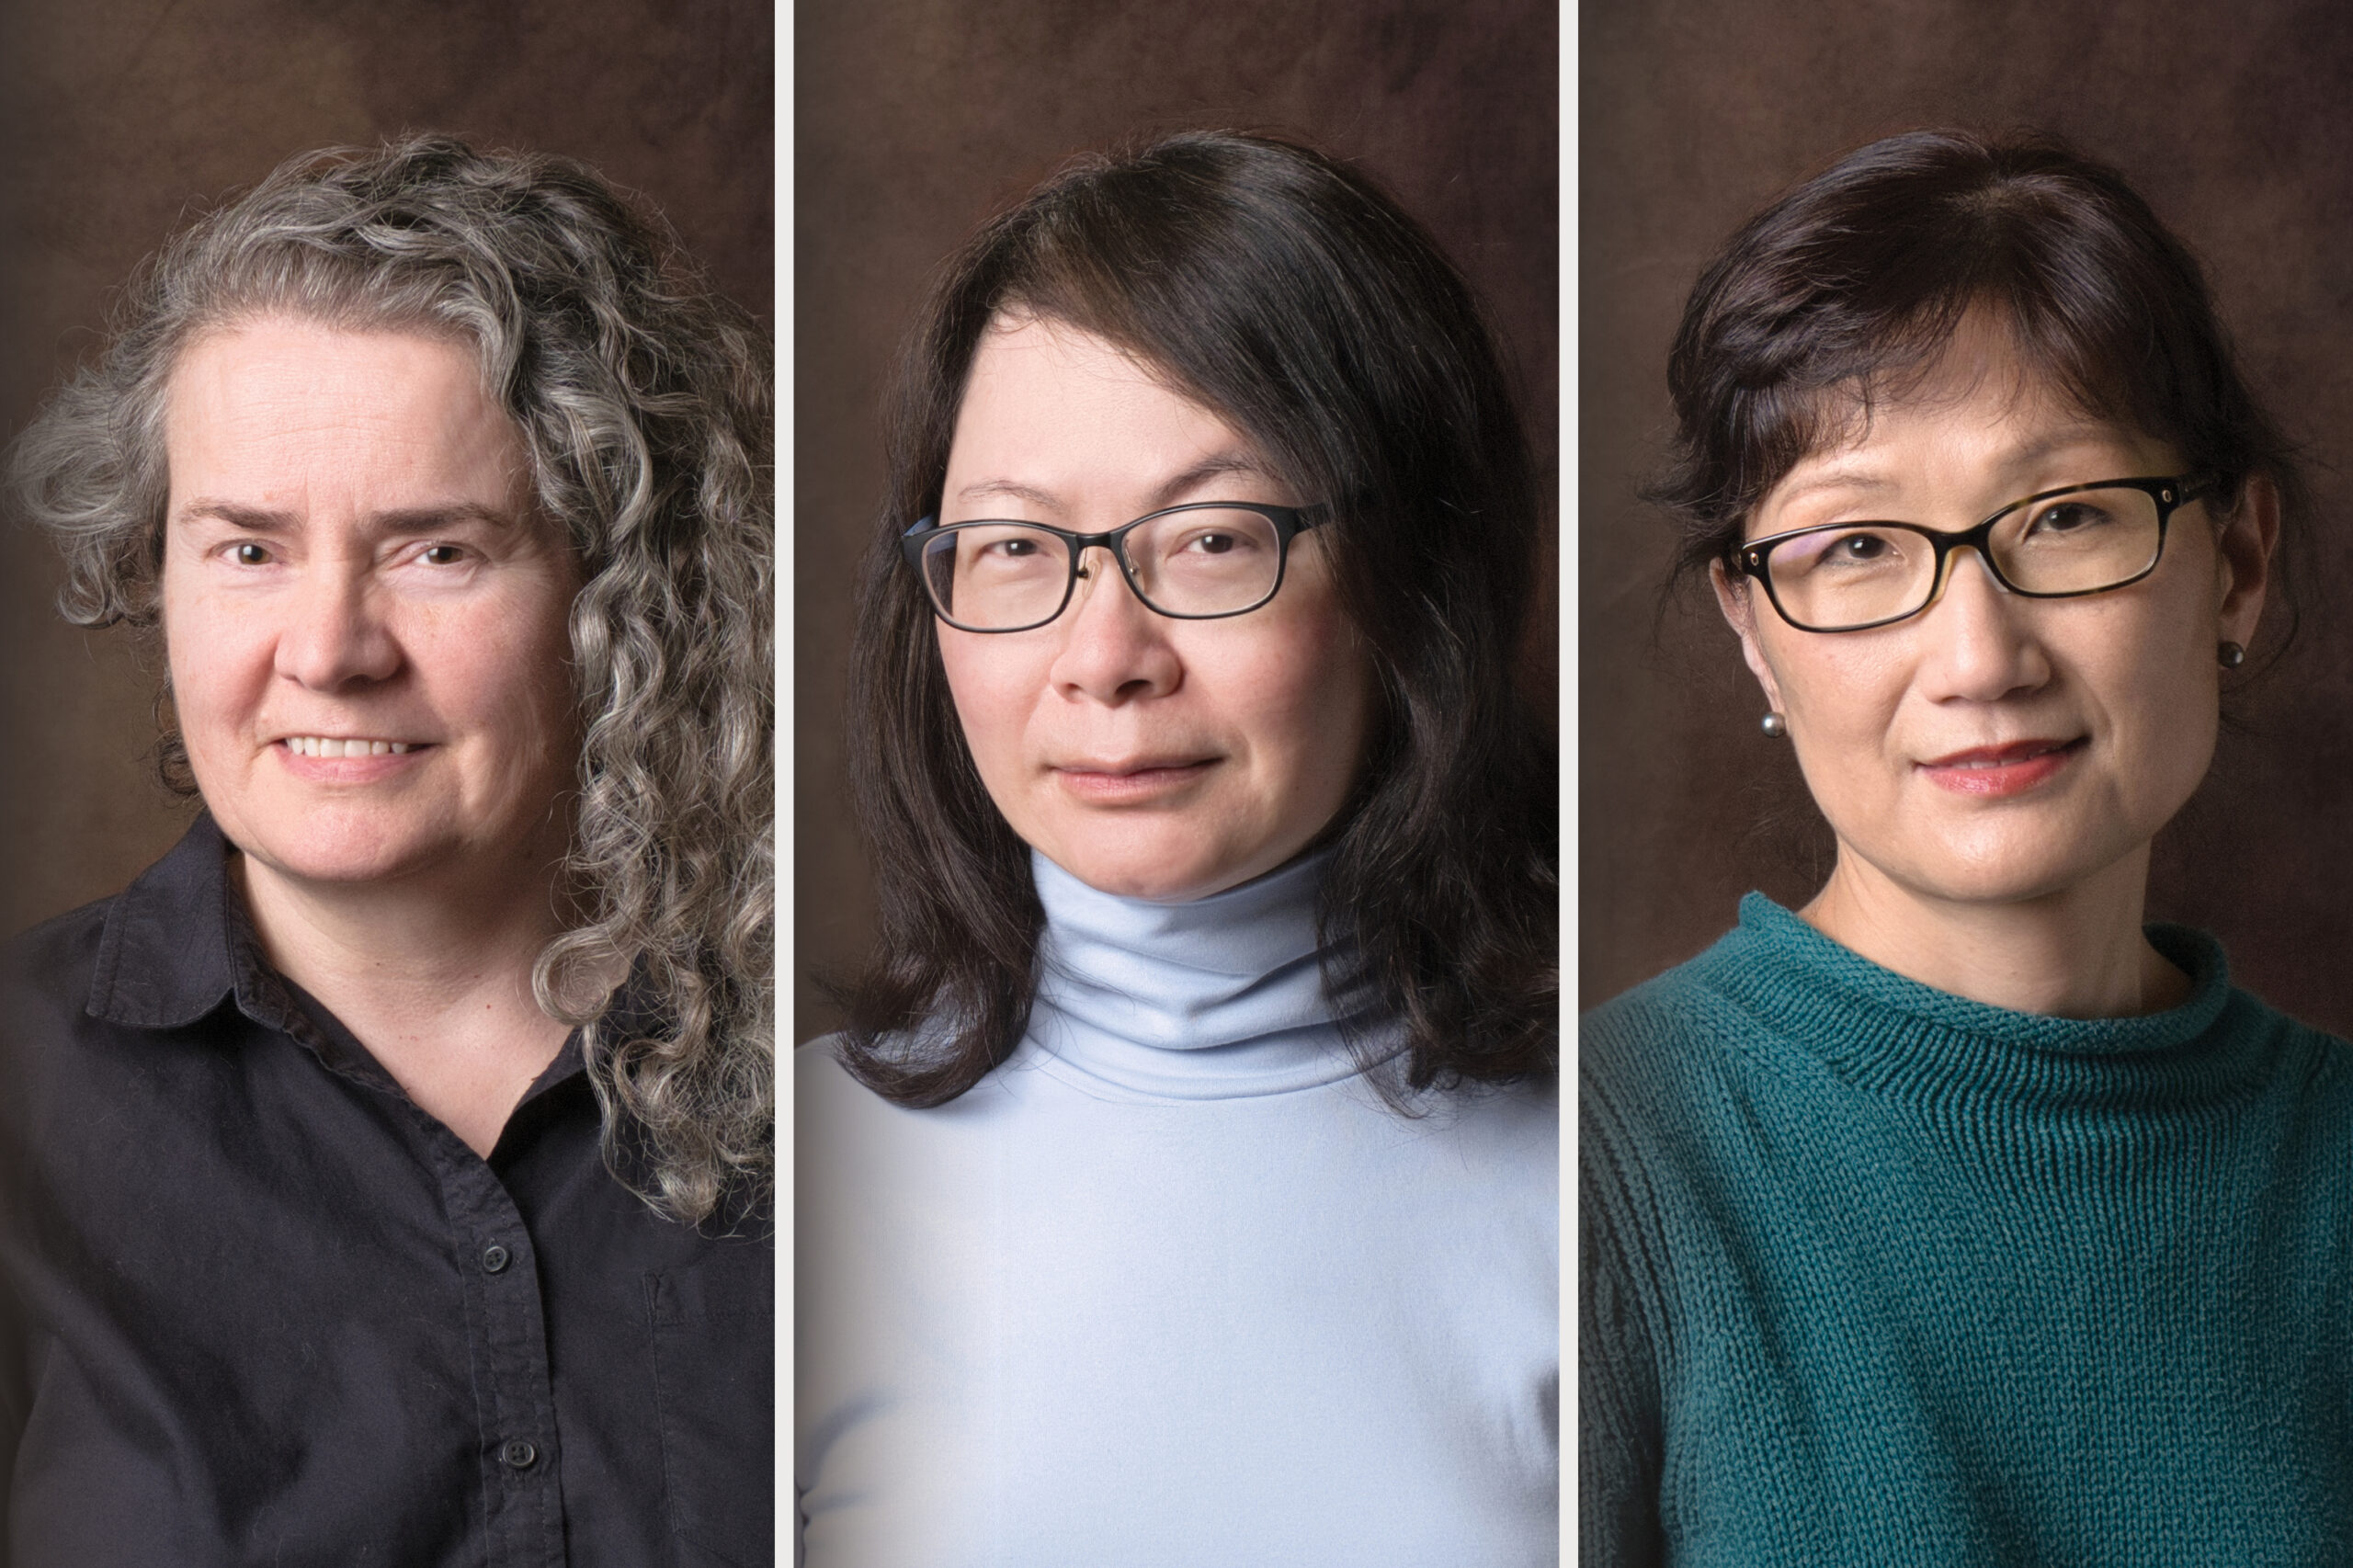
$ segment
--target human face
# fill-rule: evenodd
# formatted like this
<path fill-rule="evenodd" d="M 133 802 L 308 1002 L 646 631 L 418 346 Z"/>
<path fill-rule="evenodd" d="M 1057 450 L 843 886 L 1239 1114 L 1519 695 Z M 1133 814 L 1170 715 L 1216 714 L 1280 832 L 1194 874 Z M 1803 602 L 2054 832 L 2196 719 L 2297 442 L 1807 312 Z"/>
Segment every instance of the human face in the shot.
<path fill-rule="evenodd" d="M 2252 481 L 2235 516 L 2195 501 L 2175 514 L 2158 567 L 2140 583 L 2083 598 L 2031 599 L 2002 591 L 1973 550 L 1955 556 L 1942 597 L 1916 617 L 1874 630 L 1826 634 L 1792 629 L 1771 609 L 1760 586 L 1716 575 L 1718 596 L 1772 708 L 1783 714 L 1808 785 L 1839 840 L 1838 877 L 1877 878 L 1933 900 L 2002 903 L 2061 893 L 2138 855 L 2194 791 L 2211 762 L 2218 720 L 2218 642 L 2252 640 L 2278 509 L 2268 484 Z M 2022 366 L 2005 331 L 1973 318 L 1912 395 L 1877 405 L 1837 440 L 1802 459 L 1751 514 L 1745 538 L 1838 521 L 1898 520 L 1958 531 L 2024 495 L 2109 478 L 2181 475 L 2181 454 L 2143 434 L 2087 416 Z"/>
<path fill-rule="evenodd" d="M 935 622 L 941 658 L 967 743 L 985 787 L 1017 835 L 1080 881 L 1107 892 L 1163 901 L 1199 899 L 1275 869 L 1307 846 L 1342 809 L 1362 763 L 1372 686 L 1369 662 L 1336 598 L 1320 529 L 1295 539 L 1282 588 L 1266 606 L 1229 619 L 1185 620 L 1159 616 L 1136 599 L 1106 553 L 1094 549 L 1069 606 L 1050 624 L 1017 633 L 972 633 Z M 1198 499 L 1301 505 L 1250 444 L 1218 415 L 1179 392 L 1104 338 L 1050 320 L 1000 321 L 985 334 L 965 387 L 946 473 L 942 522 L 998 518 L 1038 521 L 1081 532 L 1107 531 L 1157 509 Z"/>
<path fill-rule="evenodd" d="M 565 618 L 579 578 L 564 542 L 533 507 L 520 435 L 485 392 L 472 354 L 454 342 L 401 331 L 357 332 L 274 316 L 202 336 L 182 353 L 170 381 L 166 418 L 169 494 L 162 583 L 163 620 L 176 710 L 202 798 L 226 835 L 262 873 L 313 884 L 429 877 L 476 890 L 483 878 L 543 881 L 566 835 L 562 811 L 576 754 Z"/>

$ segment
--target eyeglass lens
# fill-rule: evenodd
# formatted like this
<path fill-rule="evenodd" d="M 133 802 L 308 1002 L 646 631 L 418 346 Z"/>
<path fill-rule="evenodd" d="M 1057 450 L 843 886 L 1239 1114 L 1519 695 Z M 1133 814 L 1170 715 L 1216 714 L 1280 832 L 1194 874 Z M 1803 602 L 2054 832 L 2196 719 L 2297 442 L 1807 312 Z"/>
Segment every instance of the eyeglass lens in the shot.
<path fill-rule="evenodd" d="M 1282 542 L 1271 520 L 1253 511 L 1189 508 L 1144 520 L 1124 535 L 1121 548 L 1132 584 L 1149 607 L 1176 616 L 1215 616 L 1252 608 L 1274 592 L 1280 573 Z M 1016 630 L 1041 623 L 1058 613 L 1073 577 L 1068 541 L 1047 528 L 1017 522 L 979 522 L 942 529 L 925 546 L 922 576 L 939 611 L 955 623 L 974 630 Z"/>
<path fill-rule="evenodd" d="M 1792 622 L 1820 631 L 1850 628 L 1904 617 L 1924 608 L 1936 590 L 1937 545 L 1927 534 L 1908 525 L 1867 522 L 1800 535 L 1776 546 L 1764 562 L 1777 603 Z M 2003 579 L 2026 593 L 2063 595 L 2095 591 L 2131 581 L 2153 566 L 2162 536 L 2159 503 L 2145 490 L 2120 488 L 2075 492 L 2015 509 L 1995 520 L 1987 549 Z"/>

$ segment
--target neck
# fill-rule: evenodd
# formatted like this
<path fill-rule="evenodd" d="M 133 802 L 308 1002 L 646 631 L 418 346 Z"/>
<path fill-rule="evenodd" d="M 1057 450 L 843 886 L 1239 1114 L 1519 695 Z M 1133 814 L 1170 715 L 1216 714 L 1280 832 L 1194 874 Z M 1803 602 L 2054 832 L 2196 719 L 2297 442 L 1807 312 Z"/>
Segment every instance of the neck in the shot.
<path fill-rule="evenodd" d="M 1842 842 L 1832 875 L 1818 897 L 1798 913 L 1818 930 L 1863 957 L 1922 984 L 2008 1010 L 2078 1018 L 2141 1016 L 2177 1006 L 2188 995 L 2189 980 L 2147 943 L 2142 929 L 2149 858 L 2146 845 L 2082 881 L 2054 892 L 2016 901 L 1979 902 L 1940 897 L 1905 885 L 1870 864 Z"/>
<path fill-rule="evenodd" d="M 529 983 L 537 956 L 559 929 L 554 862 L 529 876 L 481 877 L 461 890 L 396 880 L 361 883 L 323 883 L 289 876 L 238 853 L 229 862 L 269 964 L 331 1010 L 418 1105 L 444 1122 L 478 1153 L 487 1155 L 522 1094 L 553 1059 L 569 1031 L 537 1006 Z"/>
<path fill-rule="evenodd" d="M 1315 909 L 1328 854 L 1313 851 L 1263 877 L 1194 902 L 1162 903 L 1108 894 L 1086 885 L 1041 855 L 1032 856 L 1036 886 L 1047 916 L 1030 1033 L 1047 1059 L 1126 1091 L 1184 1099 L 1233 1098 L 1290 1092 L 1355 1075 L 1359 1061 L 1345 1045 L 1324 986 Z"/>

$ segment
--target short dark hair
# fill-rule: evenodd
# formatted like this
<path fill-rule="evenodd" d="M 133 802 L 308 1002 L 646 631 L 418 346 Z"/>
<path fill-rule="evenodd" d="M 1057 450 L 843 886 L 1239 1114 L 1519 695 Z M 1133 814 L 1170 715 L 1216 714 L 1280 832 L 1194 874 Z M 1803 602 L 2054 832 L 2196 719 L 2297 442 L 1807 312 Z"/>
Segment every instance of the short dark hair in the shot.
<path fill-rule="evenodd" d="M 1730 556 L 1750 511 L 1856 407 L 1903 391 L 1933 362 L 1966 312 L 1987 309 L 2008 328 L 2024 360 L 2089 412 L 2173 445 L 2191 471 L 2220 474 L 2228 508 L 2246 476 L 2262 472 L 2279 485 L 2290 520 L 2301 513 L 2302 494 L 2291 447 L 2244 383 L 2197 260 L 2117 171 L 2039 133 L 1996 138 L 1961 130 L 1926 130 L 1888 137 L 1852 153 L 1777 200 L 1735 233 L 1693 289 L 1670 355 L 1668 379 L 1677 423 L 1669 469 L 1649 493 L 1684 525 L 1675 577 L 1681 581 Z"/>
<path fill-rule="evenodd" d="M 878 1094 L 917 1107 L 953 1099 L 1009 1055 L 1027 1029 L 1042 917 L 1024 846 L 992 802 L 972 763 L 944 679 L 926 597 L 896 548 L 900 531 L 938 506 L 961 398 L 982 336 L 1003 314 L 1055 319 L 1116 343 L 1237 426 L 1300 494 L 1335 506 L 1329 532 L 1340 596 L 1377 668 L 1378 722 L 1321 893 L 1326 986 L 1339 1014 L 1403 1023 L 1406 1086 L 1507 1080 L 1551 1071 L 1558 1051 L 1556 766 L 1510 680 L 1544 516 L 1502 367 L 1468 288 L 1427 234 L 1365 176 L 1313 150 L 1268 137 L 1205 131 L 1076 160 L 980 230 L 945 267 L 904 350 L 889 422 L 891 485 L 864 564 L 851 668 L 852 784 L 876 865 L 881 934 L 876 957 L 840 994 L 850 1014 L 842 1060 Z"/>

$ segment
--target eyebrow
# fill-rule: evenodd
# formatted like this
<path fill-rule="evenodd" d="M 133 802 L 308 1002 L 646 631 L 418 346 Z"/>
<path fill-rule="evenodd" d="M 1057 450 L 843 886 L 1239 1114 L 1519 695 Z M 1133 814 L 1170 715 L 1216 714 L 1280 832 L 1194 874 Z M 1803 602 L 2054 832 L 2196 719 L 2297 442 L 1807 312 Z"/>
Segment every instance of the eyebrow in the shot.
<path fill-rule="evenodd" d="M 473 522 L 501 529 L 516 528 L 517 519 L 514 513 L 473 502 L 453 502 L 446 504 L 369 513 L 367 522 L 379 532 L 396 534 L 426 532 Z M 256 531 L 280 530 L 299 527 L 300 515 L 287 510 L 257 506 L 223 499 L 198 497 L 175 512 L 172 520 L 177 523 L 209 517 L 239 528 Z"/>
<path fill-rule="evenodd" d="M 1051 492 L 1010 480 L 992 479 L 974 483 L 963 487 L 957 493 L 958 499 L 968 501 L 992 497 L 1000 497 L 1022 501 L 1043 509 L 1060 511 L 1063 504 Z"/>
<path fill-rule="evenodd" d="M 1161 486 L 1155 496 L 1156 507 L 1172 504 L 1176 497 L 1185 494 L 1215 478 L 1235 474 L 1264 478 L 1270 477 L 1264 464 L 1254 456 L 1245 451 L 1230 450 L 1213 454 L 1176 475 Z"/>
<path fill-rule="evenodd" d="M 1148 511 L 1162 509 L 1213 479 L 1235 474 L 1264 478 L 1271 477 L 1264 462 L 1245 451 L 1230 450 L 1214 453 L 1175 474 L 1155 489 Z M 986 479 L 963 486 L 956 494 L 957 499 L 968 502 L 995 496 L 1021 501 L 1039 507 L 1058 512 L 1066 510 L 1065 503 L 1055 492 L 1009 479 Z"/>
<path fill-rule="evenodd" d="M 1777 505 L 1785 506 L 1825 491 L 1844 490 L 1880 494 L 1901 488 L 1899 482 L 1888 472 L 1872 467 L 1833 467 L 1802 481 L 1777 498 Z M 2013 468 L 2029 468 L 2067 449 L 2098 443 L 2110 427 L 2097 422 L 2088 421 L 2056 430 L 2042 438 L 2002 455 L 2001 463 Z"/>

